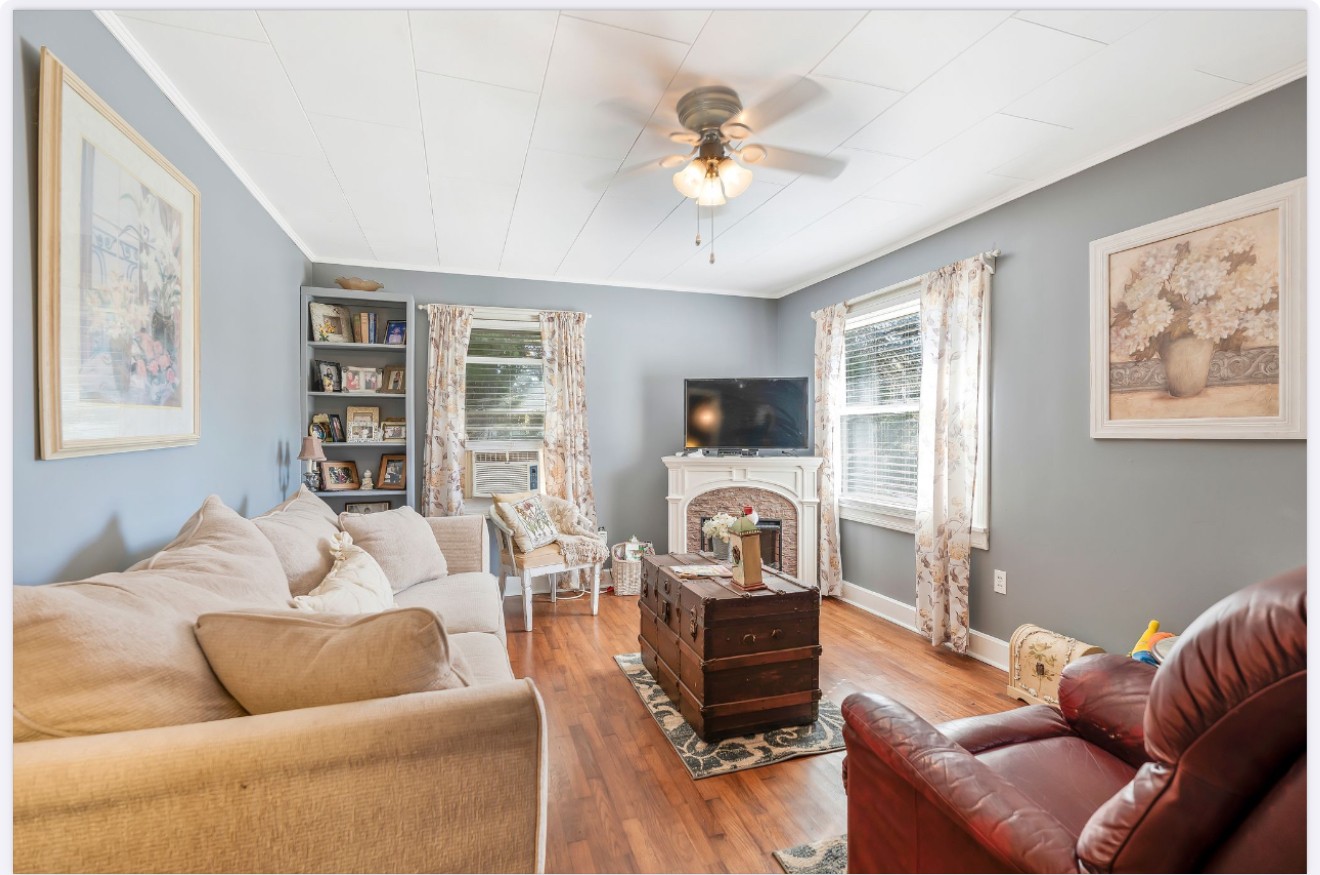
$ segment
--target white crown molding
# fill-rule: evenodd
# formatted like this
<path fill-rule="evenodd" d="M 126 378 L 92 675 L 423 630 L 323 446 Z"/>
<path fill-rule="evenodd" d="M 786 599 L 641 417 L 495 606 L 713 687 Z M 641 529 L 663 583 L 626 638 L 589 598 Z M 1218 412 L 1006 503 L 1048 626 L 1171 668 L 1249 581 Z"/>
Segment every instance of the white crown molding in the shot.
<path fill-rule="evenodd" d="M 916 613 L 915 606 L 869 590 L 847 581 L 843 581 L 843 593 L 840 600 L 915 633 L 920 634 L 916 624 Z M 1007 671 L 1010 651 L 1008 642 L 974 629 L 969 634 L 968 656 L 1000 670 Z"/>
<path fill-rule="evenodd" d="M 94 14 L 145 72 L 264 209 L 310 262 L 317 263 L 319 259 L 264 194 L 198 113 L 191 105 L 113 10 L 92 10 Z"/>
<path fill-rule="evenodd" d="M 1303 61 L 1182 116 L 1164 125 L 1095 154 L 1063 169 L 1018 187 L 945 219 L 909 236 L 794 285 L 772 297 L 779 299 L 897 251 L 998 207 L 1067 178 L 1071 176 L 1255 98 L 1305 76 L 1307 64 Z"/>

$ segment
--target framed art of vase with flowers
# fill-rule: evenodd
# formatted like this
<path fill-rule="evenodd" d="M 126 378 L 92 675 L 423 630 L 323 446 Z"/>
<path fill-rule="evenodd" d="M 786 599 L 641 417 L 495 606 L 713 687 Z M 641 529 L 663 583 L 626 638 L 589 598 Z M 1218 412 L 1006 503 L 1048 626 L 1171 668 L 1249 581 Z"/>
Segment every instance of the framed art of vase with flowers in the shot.
<path fill-rule="evenodd" d="M 1304 439 L 1305 180 L 1296 180 L 1092 242 L 1091 247 L 1091 436 L 1097 438 Z"/>
<path fill-rule="evenodd" d="M 199 278 L 200 194 L 190 181 L 43 46 L 41 53 L 39 151 L 38 332 L 42 459 L 50 459 L 180 446 L 200 440 Z"/>

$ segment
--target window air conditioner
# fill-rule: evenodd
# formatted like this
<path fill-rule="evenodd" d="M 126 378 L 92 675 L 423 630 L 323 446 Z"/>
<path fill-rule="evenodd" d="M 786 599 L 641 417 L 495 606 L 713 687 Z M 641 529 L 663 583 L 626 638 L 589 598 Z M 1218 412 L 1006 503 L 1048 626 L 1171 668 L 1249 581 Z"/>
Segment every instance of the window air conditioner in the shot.
<path fill-rule="evenodd" d="M 541 490 L 542 453 L 536 450 L 488 451 L 467 451 L 467 470 L 468 497 L 473 498 L 489 497 L 493 494 Z"/>

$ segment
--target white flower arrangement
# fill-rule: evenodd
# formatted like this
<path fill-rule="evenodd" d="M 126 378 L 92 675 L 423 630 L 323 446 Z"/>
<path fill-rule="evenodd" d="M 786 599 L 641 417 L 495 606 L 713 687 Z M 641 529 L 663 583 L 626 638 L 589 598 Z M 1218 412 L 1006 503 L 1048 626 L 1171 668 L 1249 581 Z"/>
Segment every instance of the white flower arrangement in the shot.
<path fill-rule="evenodd" d="M 730 530 L 736 521 L 735 517 L 728 513 L 722 512 L 707 520 L 702 527 L 703 535 L 707 538 L 717 538 L 722 541 L 730 542 Z"/>
<path fill-rule="evenodd" d="M 1111 351 L 1140 361 L 1156 356 L 1160 342 L 1191 336 L 1214 343 L 1217 349 L 1239 350 L 1248 337 L 1262 342 L 1278 342 L 1278 271 L 1258 264 L 1255 234 L 1242 228 L 1228 228 L 1204 243 L 1196 246 L 1189 242 L 1151 246 L 1131 273 L 1120 301 L 1111 308 Z"/>

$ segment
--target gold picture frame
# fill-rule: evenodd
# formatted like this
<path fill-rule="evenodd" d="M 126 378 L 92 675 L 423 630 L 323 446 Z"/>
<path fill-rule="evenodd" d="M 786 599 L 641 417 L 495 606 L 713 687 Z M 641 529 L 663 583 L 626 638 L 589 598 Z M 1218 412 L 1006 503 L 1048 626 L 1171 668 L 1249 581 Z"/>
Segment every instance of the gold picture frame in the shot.
<path fill-rule="evenodd" d="M 200 440 L 200 194 L 197 187 L 45 47 L 41 50 L 38 170 L 38 363 L 41 459 L 54 459 L 192 445 Z"/>

